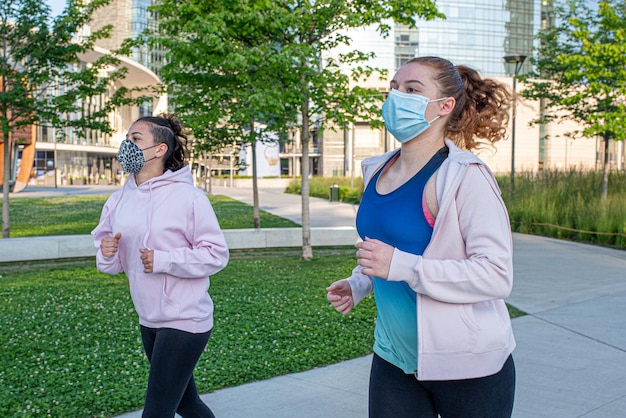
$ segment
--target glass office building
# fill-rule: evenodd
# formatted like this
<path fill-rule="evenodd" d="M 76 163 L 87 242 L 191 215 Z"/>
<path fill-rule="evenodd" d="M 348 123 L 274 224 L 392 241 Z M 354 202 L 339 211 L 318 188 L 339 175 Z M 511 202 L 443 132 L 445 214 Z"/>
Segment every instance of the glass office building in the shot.
<path fill-rule="evenodd" d="M 522 54 L 531 56 L 535 37 L 542 26 L 542 20 L 546 19 L 551 2 L 538 0 L 499 1 L 495 0 L 477 0 L 475 1 L 438 1 L 437 8 L 447 16 L 445 20 L 440 19 L 429 21 L 419 20 L 416 28 L 409 28 L 404 25 L 396 25 L 394 44 L 395 52 L 394 71 L 411 57 L 432 55 L 445 57 L 455 63 L 469 66 L 478 70 L 484 75 L 493 76 L 510 76 L 513 69 L 503 63 L 502 56 Z"/>
<path fill-rule="evenodd" d="M 158 22 L 157 14 L 147 9 L 155 4 L 156 0 L 111 0 L 109 4 L 95 11 L 91 23 L 91 29 L 96 30 L 108 25 L 112 26 L 111 36 L 106 39 L 101 39 L 96 42 L 98 46 L 112 51 L 120 47 L 125 39 L 138 37 L 145 29 L 155 29 Z M 158 75 L 163 64 L 164 51 L 150 49 L 145 45 L 134 49 L 131 58 L 136 62 L 146 67 L 153 72 Z"/>
<path fill-rule="evenodd" d="M 140 107 L 124 106 L 108 116 L 113 133 L 107 134 L 93 130 L 82 135 L 70 128 L 56 130 L 45 125 L 28 127 L 25 133 L 30 139 L 22 142 L 16 150 L 15 167 L 12 168 L 11 180 L 15 180 L 17 192 L 27 184 L 48 185 L 115 183 L 119 178 L 119 166 L 116 161 L 117 149 L 130 123 L 138 117 L 152 114 L 154 108 L 161 112 L 167 108 L 167 97 L 153 97 L 152 102 Z M 95 12 L 91 24 L 85 26 L 77 35 L 78 39 L 90 36 L 92 30 L 96 30 L 110 24 L 113 26 L 110 38 L 98 40 L 93 51 L 83 55 L 76 67 L 83 67 L 120 46 L 125 39 L 138 34 L 145 29 L 156 25 L 156 16 L 147 10 L 154 0 L 112 0 L 109 5 Z M 131 60 L 122 56 L 120 65 L 126 67 L 128 71 L 125 78 L 110 86 L 111 90 L 82 104 L 85 111 L 94 111 L 102 108 L 106 101 L 106 96 L 119 88 L 144 88 L 159 83 L 158 72 L 163 62 L 163 51 L 149 51 L 147 47 L 136 48 Z M 67 119 L 78 117 L 78 115 L 68 114 Z M 54 88 L 50 87 L 50 94 L 55 94 Z"/>
<path fill-rule="evenodd" d="M 387 70 L 389 79 L 401 65 L 414 57 L 431 55 L 446 58 L 458 65 L 466 65 L 477 70 L 485 77 L 495 78 L 511 87 L 516 64 L 505 63 L 504 57 L 510 55 L 532 56 L 538 43 L 536 34 L 552 25 L 554 0 L 438 0 L 437 7 L 447 18 L 429 21 L 419 20 L 415 28 L 397 24 L 388 38 L 384 39 L 377 35 L 375 26 L 348 32 L 353 41 L 350 48 L 365 52 L 374 52 L 376 56 L 371 65 Z M 573 140 L 567 136 L 568 124 L 529 125 L 543 111 L 540 103 L 520 102 L 516 114 L 516 127 L 515 164 L 518 169 L 533 171 L 544 168 L 566 169 L 572 167 L 597 168 L 602 152 L 597 138 Z M 342 173 L 360 175 L 359 162 L 368 156 L 395 148 L 399 144 L 383 130 L 372 130 L 367 122 L 350 126 L 349 131 L 335 134 L 325 129 L 322 144 L 322 174 L 327 175 Z M 512 163 L 512 140 L 507 140 L 496 143 L 496 150 L 478 153 L 496 172 L 503 173 L 510 171 Z M 388 80 L 369 80 L 368 86 L 388 92 Z M 623 145 L 616 143 L 612 154 L 624 155 Z M 519 75 L 530 69 L 531 62 L 528 58 L 521 67 Z M 615 159 L 616 167 L 622 167 L 623 156 Z M 590 7 L 596 7 L 594 2 L 588 1 Z M 518 84 L 517 93 L 524 87 Z"/>
<path fill-rule="evenodd" d="M 101 47 L 112 51 L 120 47 L 125 39 L 135 38 L 147 29 L 155 29 L 158 23 L 158 14 L 147 9 L 155 4 L 157 0 L 112 0 L 109 4 L 99 9 L 94 12 L 91 27 L 95 30 L 108 25 L 113 26 L 110 38 L 97 40 L 96 44 Z M 165 59 L 165 51 L 157 49 L 150 49 L 146 44 L 133 49 L 131 59 L 147 68 L 158 76 Z M 149 104 L 145 104 L 139 107 L 139 117 L 153 115 L 153 107 Z"/>
<path fill-rule="evenodd" d="M 129 25 L 131 29 L 127 37 L 132 38 L 138 37 L 146 29 L 156 30 L 158 22 L 158 14 L 147 9 L 152 6 L 157 2 L 154 0 L 130 0 L 130 7 Z M 146 44 L 134 49 L 132 57 L 135 61 L 145 66 L 159 76 L 160 70 L 164 62 L 165 52 L 161 50 L 149 49 Z"/>

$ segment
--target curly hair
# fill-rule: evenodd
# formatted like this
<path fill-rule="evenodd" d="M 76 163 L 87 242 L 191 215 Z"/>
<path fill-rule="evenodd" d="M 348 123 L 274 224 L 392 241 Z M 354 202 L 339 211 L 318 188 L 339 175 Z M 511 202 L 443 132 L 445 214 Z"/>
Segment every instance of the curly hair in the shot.
<path fill-rule="evenodd" d="M 468 150 L 489 146 L 498 141 L 506 138 L 506 129 L 510 116 L 509 112 L 511 105 L 511 94 L 508 87 L 492 79 L 482 78 L 476 70 L 462 65 L 455 66 L 448 60 L 438 57 L 426 56 L 413 59 L 404 64 L 417 63 L 431 68 L 434 73 L 434 80 L 443 97 L 454 97 L 456 101 L 455 107 L 447 121 L 444 133 L 461 148 Z"/>
<path fill-rule="evenodd" d="M 163 114 L 158 116 L 148 116 L 139 118 L 136 122 L 144 122 L 150 124 L 150 131 L 154 138 L 155 144 L 166 143 L 168 147 L 164 160 L 164 171 L 168 170 L 176 171 L 186 166 L 186 150 L 188 138 L 183 132 L 182 124 L 175 118 L 175 115 L 169 115 Z"/>

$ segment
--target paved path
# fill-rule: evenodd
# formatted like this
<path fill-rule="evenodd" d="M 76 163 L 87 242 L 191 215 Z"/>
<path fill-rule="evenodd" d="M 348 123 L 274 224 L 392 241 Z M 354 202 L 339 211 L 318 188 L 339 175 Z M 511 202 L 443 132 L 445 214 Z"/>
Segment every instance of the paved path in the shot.
<path fill-rule="evenodd" d="M 514 354 L 518 374 L 516 400 L 513 417 L 518 418 L 569 418 L 573 417 L 626 418 L 626 252 L 533 236 L 514 234 L 515 285 L 509 303 L 530 314 L 512 321 L 518 345 Z M 367 417 L 367 392 L 370 355 L 339 364 L 217 391 L 203 397 L 218 417 L 229 418 L 353 418 Z M 354 226 L 355 206 L 331 202 L 321 199 L 311 199 L 311 226 Z M 274 189 L 262 189 L 260 193 L 260 208 L 300 222 L 300 198 Z M 213 193 L 224 194 L 248 203 L 252 202 L 251 190 L 214 188 Z M 137 412 L 123 416 L 128 418 L 141 416 Z"/>
<path fill-rule="evenodd" d="M 626 417 L 626 251 L 622 251 L 528 235 L 514 234 L 514 259 L 515 273 L 514 288 L 508 302 L 529 314 L 512 320 L 518 346 L 514 354 L 518 377 L 514 418 L 621 418 Z M 326 367 L 220 390 L 202 396 L 219 418 L 361 418 L 367 416 L 367 391 L 370 355 Z M 311 226 L 354 226 L 355 206 L 332 202 L 322 199 L 311 199 Z M 287 195 L 276 189 L 262 189 L 260 193 L 260 208 L 300 222 L 300 196 Z M 213 193 L 229 195 L 247 203 L 252 201 L 252 191 L 245 189 L 214 188 Z M 139 418 L 141 413 L 137 411 L 123 415 L 122 418 Z"/>
<path fill-rule="evenodd" d="M 514 418 L 570 418 L 575 417 L 598 418 L 626 418 L 626 252 L 538 237 L 514 234 L 516 276 L 514 289 L 508 302 L 528 312 L 526 316 L 514 319 L 513 324 L 518 346 L 514 354 L 518 375 Z M 370 355 L 339 364 L 217 391 L 203 397 L 218 417 L 229 418 L 359 418 L 367 416 L 367 389 Z M 127 418 L 140 417 L 139 412 L 123 416 Z"/>

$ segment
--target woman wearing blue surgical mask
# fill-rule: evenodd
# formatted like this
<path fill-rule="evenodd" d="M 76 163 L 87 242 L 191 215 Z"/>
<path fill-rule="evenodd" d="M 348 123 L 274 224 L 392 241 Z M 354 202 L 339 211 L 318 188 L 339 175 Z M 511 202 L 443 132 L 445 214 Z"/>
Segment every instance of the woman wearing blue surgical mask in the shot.
<path fill-rule="evenodd" d="M 511 356 L 515 343 L 505 301 L 512 288 L 512 237 L 506 208 L 492 172 L 481 160 L 469 151 L 505 138 L 511 98 L 507 89 L 496 81 L 481 78 L 477 72 L 465 66 L 456 66 L 440 57 L 417 57 L 399 68 L 390 84 L 391 90 L 381 110 L 387 130 L 401 143 L 400 149 L 364 160 L 362 164 L 365 186 L 356 221 L 357 229 L 362 239 L 357 245 L 357 266 L 349 278 L 332 283 L 327 289 L 327 298 L 338 312 L 346 314 L 368 294 L 374 293 L 378 313 L 375 330 L 369 394 L 369 414 L 370 418 L 393 417 L 422 417 L 503 418 L 511 416 L 515 389 L 515 367 Z"/>
<path fill-rule="evenodd" d="M 209 276 L 225 268 L 229 258 L 229 250 L 215 214 L 205 193 L 194 187 L 191 172 L 185 161 L 184 136 L 180 123 L 171 117 L 143 117 L 132 124 L 118 152 L 118 159 L 124 170 L 130 175 L 123 188 L 108 199 L 103 209 L 99 224 L 92 232 L 98 249 L 96 259 L 98 270 L 112 275 L 124 271 L 129 279 L 131 297 L 139 317 L 142 341 L 150 366 L 143 417 L 174 417 L 176 413 L 184 417 L 214 417 L 212 411 L 200 400 L 193 376 L 193 370 L 209 339 L 213 325 L 213 303 L 208 291 L 210 282 Z"/>

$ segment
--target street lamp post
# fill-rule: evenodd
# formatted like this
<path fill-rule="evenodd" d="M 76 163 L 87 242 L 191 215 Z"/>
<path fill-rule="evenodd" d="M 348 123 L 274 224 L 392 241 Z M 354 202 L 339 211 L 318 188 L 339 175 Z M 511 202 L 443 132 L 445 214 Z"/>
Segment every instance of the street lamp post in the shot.
<path fill-rule="evenodd" d="M 516 106 L 517 102 L 516 81 L 517 76 L 527 56 L 519 54 L 517 55 L 508 55 L 503 57 L 505 63 L 510 64 L 511 62 L 515 64 L 513 79 L 513 96 L 512 119 L 511 149 L 511 171 L 510 175 L 511 197 L 512 201 L 514 192 L 515 162 L 515 145 L 516 123 Z"/>

